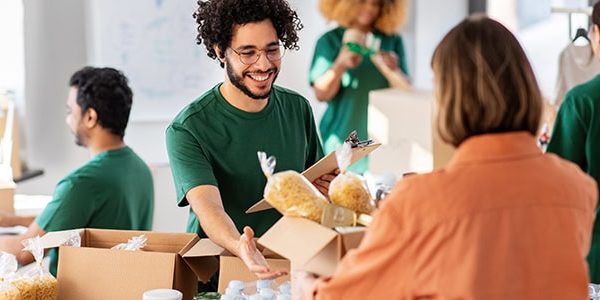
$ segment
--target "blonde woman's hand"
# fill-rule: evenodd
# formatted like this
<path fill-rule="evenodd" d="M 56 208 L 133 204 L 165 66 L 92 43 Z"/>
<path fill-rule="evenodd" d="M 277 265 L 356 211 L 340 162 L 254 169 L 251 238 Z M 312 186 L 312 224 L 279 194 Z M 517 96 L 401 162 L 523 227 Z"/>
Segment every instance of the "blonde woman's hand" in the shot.
<path fill-rule="evenodd" d="M 392 52 L 382 51 L 375 55 L 380 55 L 382 61 L 389 69 L 393 70 L 397 70 L 399 69 L 398 65 L 399 61 L 399 58 L 396 53 Z"/>
<path fill-rule="evenodd" d="M 370 57 L 372 62 L 379 71 L 386 79 L 391 87 L 400 89 L 405 90 L 410 90 L 411 87 L 410 84 L 398 66 L 398 57 L 394 53 L 388 52 L 378 52 Z"/>
<path fill-rule="evenodd" d="M 343 71 L 357 67 L 362 61 L 362 56 L 358 54 L 352 52 L 345 46 L 343 46 L 340 51 L 334 63 L 334 68 L 336 68 L 343 72 Z"/>

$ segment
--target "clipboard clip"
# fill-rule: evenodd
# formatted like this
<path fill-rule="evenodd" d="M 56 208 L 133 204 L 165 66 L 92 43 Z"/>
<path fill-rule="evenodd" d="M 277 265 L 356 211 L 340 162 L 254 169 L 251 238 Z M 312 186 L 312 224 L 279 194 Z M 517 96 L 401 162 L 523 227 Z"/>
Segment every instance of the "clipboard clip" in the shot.
<path fill-rule="evenodd" d="M 352 149 L 353 148 L 361 148 L 373 144 L 373 140 L 370 139 L 362 141 L 359 140 L 358 137 L 356 130 L 353 130 L 345 140 L 344 142 L 350 144 Z"/>

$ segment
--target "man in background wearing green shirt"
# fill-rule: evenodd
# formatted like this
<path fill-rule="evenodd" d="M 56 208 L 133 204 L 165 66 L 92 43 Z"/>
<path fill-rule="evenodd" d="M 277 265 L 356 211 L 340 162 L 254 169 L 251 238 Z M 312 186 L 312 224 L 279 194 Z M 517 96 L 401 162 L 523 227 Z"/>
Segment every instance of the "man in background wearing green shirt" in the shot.
<path fill-rule="evenodd" d="M 242 259 L 250 270 L 260 278 L 271 278 L 283 275 L 284 271 L 270 269 L 261 253 L 257 251 L 252 237 L 261 235 L 281 217 L 274 209 L 247 215 L 245 210 L 262 198 L 266 180 L 258 162 L 257 151 L 263 151 L 277 158 L 276 171 L 289 170 L 303 171 L 321 158 L 322 153 L 310 105 L 306 99 L 293 91 L 273 85 L 280 69 L 282 57 L 286 49 L 297 49 L 297 32 L 302 26 L 298 17 L 285 0 L 211 0 L 202 2 L 194 15 L 198 24 L 197 42 L 205 44 L 209 57 L 217 59 L 226 71 L 225 80 L 193 101 L 176 116 L 166 131 L 166 143 L 176 189 L 179 206 L 191 206 L 187 230 L 206 237 Z M 333 175 L 324 175 L 314 183 L 323 193 Z"/>
<path fill-rule="evenodd" d="M 20 225 L 29 226 L 25 233 L 17 236 L 0 236 L 0 250 L 15 254 L 22 265 L 32 262 L 34 257 L 21 251 L 23 247 L 21 241 L 47 232 L 81 228 L 125 229 L 136 230 L 150 230 L 152 225 L 154 198 L 152 177 L 148 167 L 123 141 L 132 103 L 132 92 L 127 83 L 127 78 L 120 72 L 111 68 L 86 67 L 74 73 L 70 80 L 70 89 L 67 102 L 67 113 L 66 122 L 75 136 L 77 145 L 86 147 L 89 151 L 91 158 L 87 163 L 66 176 L 58 183 L 51 201 L 37 218 L 30 217 L 4 216 L 0 217 L 0 226 L 11 226 Z M 52 249 L 50 253 L 51 262 L 50 271 L 56 276 L 58 249 Z"/>

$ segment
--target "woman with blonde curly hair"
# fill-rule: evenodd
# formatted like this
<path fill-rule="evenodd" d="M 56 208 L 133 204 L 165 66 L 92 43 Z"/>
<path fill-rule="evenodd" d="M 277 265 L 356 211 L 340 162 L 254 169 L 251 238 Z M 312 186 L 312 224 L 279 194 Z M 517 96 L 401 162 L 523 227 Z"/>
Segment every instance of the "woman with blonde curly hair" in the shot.
<path fill-rule="evenodd" d="M 320 11 L 326 19 L 336 22 L 339 26 L 322 35 L 317 42 L 309 73 L 310 83 L 314 90 L 317 99 L 329 105 L 320 123 L 320 130 L 325 152 L 332 152 L 352 130 L 357 130 L 360 138 L 367 138 L 367 123 L 368 93 L 372 90 L 391 87 L 408 88 L 408 83 L 404 76 L 407 72 L 405 51 L 402 38 L 396 33 L 404 21 L 407 9 L 407 0 L 320 0 Z M 351 167 L 354 172 L 364 173 L 367 169 L 367 160 L 363 159 Z M 357 50 L 348 46 L 348 42 L 362 46 Z"/>

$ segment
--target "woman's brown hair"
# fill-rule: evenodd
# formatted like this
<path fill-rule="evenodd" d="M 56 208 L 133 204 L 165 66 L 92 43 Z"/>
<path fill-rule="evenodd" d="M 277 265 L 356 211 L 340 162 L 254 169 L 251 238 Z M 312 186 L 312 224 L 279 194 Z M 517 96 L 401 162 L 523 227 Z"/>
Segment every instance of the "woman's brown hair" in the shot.
<path fill-rule="evenodd" d="M 535 135 L 539 127 L 542 110 L 542 97 L 531 66 L 523 50 L 517 40 L 503 25 L 483 15 L 475 15 L 467 18 L 451 30 L 438 45 L 432 57 L 432 65 L 436 86 L 436 125 L 442 140 L 457 147 L 469 137 L 480 134 L 516 131 L 527 131 Z"/>
<path fill-rule="evenodd" d="M 406 18 L 408 7 L 408 0 L 380 0 L 381 6 L 380 15 L 374 25 L 376 29 L 386 34 L 393 34 L 398 32 L 399 28 L 404 22 Z M 350 27 L 358 14 L 361 5 L 364 0 L 320 0 L 320 10 L 323 16 L 328 20 L 337 22 L 339 25 L 347 28 Z"/>

